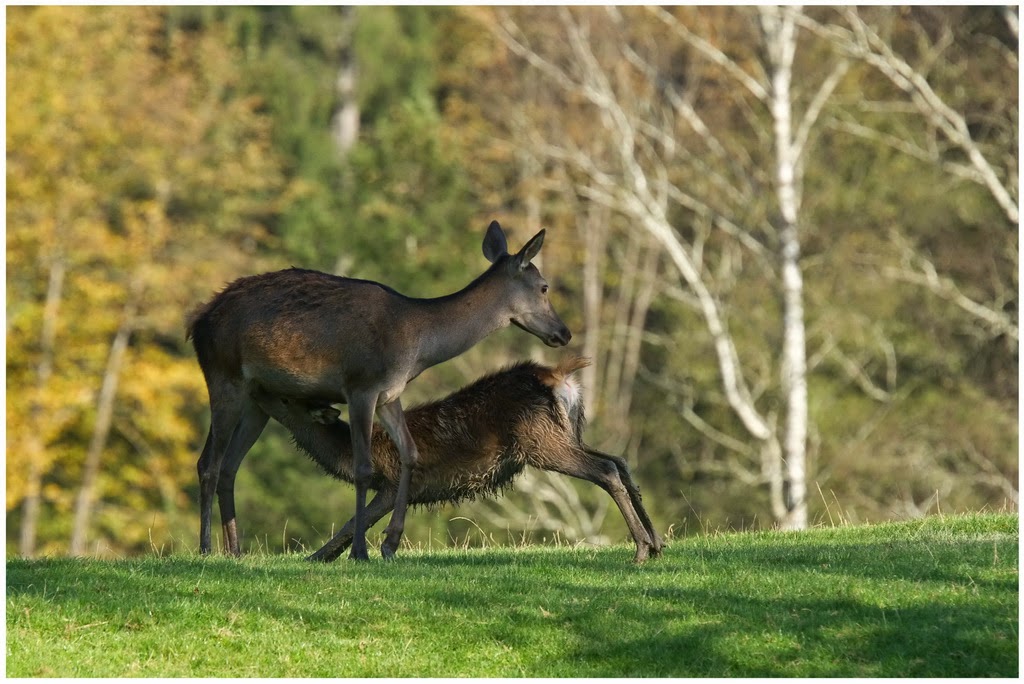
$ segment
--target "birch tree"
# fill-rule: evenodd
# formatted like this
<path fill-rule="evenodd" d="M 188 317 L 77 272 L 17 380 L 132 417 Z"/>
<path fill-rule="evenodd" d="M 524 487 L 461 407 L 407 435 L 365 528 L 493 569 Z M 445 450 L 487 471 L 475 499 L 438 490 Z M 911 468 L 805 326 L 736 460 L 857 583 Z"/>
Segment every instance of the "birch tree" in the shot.
<path fill-rule="evenodd" d="M 338 104 L 332 117 L 331 126 L 332 137 L 340 155 L 345 156 L 357 141 L 359 132 L 359 116 L 360 112 L 357 94 L 358 66 L 352 45 L 353 41 L 354 25 L 357 20 L 355 7 L 344 7 L 339 10 L 342 15 L 344 24 L 343 34 L 340 40 L 341 45 L 338 70 L 335 86 Z"/>
<path fill-rule="evenodd" d="M 785 504 L 786 516 L 783 520 L 784 527 L 803 529 L 807 524 L 806 487 L 807 392 L 806 369 L 806 347 L 803 304 L 803 279 L 799 263 L 800 245 L 798 224 L 799 216 L 799 201 L 797 191 L 797 165 L 801 150 L 795 139 L 792 114 L 791 87 L 796 46 L 796 29 L 792 12 L 766 6 L 760 9 L 770 80 L 768 103 L 773 123 L 775 150 L 775 188 L 782 226 L 779 231 L 781 278 L 783 298 L 783 345 L 781 367 L 781 383 L 786 402 L 786 420 L 784 442 L 787 481 L 789 486 Z"/>
<path fill-rule="evenodd" d="M 799 102 L 792 89 L 797 48 L 797 9 L 764 8 L 744 14 L 756 27 L 757 48 L 739 58 L 724 52 L 667 10 L 654 8 L 636 12 L 612 8 L 596 11 L 556 11 L 562 44 L 542 43 L 531 30 L 508 14 L 501 15 L 496 32 L 506 45 L 554 87 L 583 100 L 600 121 L 611 144 L 610 164 L 570 138 L 544 140 L 542 147 L 548 157 L 569 165 L 581 176 L 576 191 L 591 202 L 611 209 L 648 234 L 681 278 L 711 341 L 725 399 L 754 447 L 750 453 L 759 454 L 759 473 L 748 479 L 768 487 L 773 517 L 784 528 L 801 529 L 807 526 L 806 493 L 807 390 L 802 278 L 800 264 L 802 163 L 821 112 L 846 68 L 840 59 Z M 709 236 L 736 245 L 776 282 L 783 312 L 777 323 L 783 349 L 775 377 L 785 401 L 781 427 L 767 402 L 757 400 L 730 328 L 743 314 L 730 312 L 723 283 L 711 272 L 703 250 Z M 696 82 L 711 77 L 727 80 L 738 91 L 731 112 L 749 119 L 744 139 L 761 148 L 745 152 L 702 108 Z M 734 446 L 736 442 L 692 415 L 683 416 L 709 437 Z M 761 182 L 773 189 L 775 207 L 763 213 L 750 210 L 764 204 L 758 193 Z M 642 36 L 652 29 L 660 34 L 648 40 Z"/>

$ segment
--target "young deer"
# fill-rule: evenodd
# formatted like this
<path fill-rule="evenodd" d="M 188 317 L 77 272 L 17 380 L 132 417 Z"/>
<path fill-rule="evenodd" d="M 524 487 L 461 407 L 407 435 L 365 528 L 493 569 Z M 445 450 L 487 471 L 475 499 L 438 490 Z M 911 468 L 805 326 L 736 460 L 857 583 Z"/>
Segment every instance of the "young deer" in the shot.
<path fill-rule="evenodd" d="M 234 479 L 241 462 L 265 426 L 268 416 L 251 398 L 257 388 L 278 396 L 324 403 L 348 403 L 356 501 L 351 558 L 368 559 L 364 533 L 367 526 L 366 493 L 371 483 L 370 438 L 375 412 L 397 446 L 400 464 L 393 514 L 381 552 L 386 559 L 394 555 L 403 532 L 412 468 L 417 462 L 417 447 L 409 432 L 399 398 L 406 385 L 427 368 L 457 356 L 493 332 L 513 322 L 551 346 L 565 346 L 572 335 L 550 305 L 546 280 L 531 262 L 542 246 L 545 231 L 540 231 L 515 255 L 508 254 L 505 234 L 497 222 L 491 222 L 483 241 L 483 254 L 493 265 L 461 291 L 434 299 L 412 299 L 376 282 L 339 277 L 310 270 L 291 269 L 238 279 L 191 315 L 187 327 L 208 387 L 212 424 L 197 466 L 200 483 L 200 551 L 205 554 L 211 550 L 212 495 L 217 494 L 227 551 L 239 555 L 234 502 Z"/>
<path fill-rule="evenodd" d="M 588 364 L 586 359 L 570 358 L 552 368 L 526 361 L 487 376 L 441 400 L 407 410 L 407 424 L 420 453 L 409 489 L 410 504 L 451 503 L 493 494 L 510 484 L 526 466 L 562 473 L 597 484 L 612 496 L 625 520 L 636 545 L 635 563 L 660 554 L 664 543 L 654 529 L 624 460 L 590 448 L 582 440 L 585 419 L 578 385 L 572 373 Z M 253 396 L 260 408 L 285 426 L 292 434 L 297 445 L 331 476 L 350 482 L 355 478 L 349 425 L 338 419 L 339 412 L 326 404 L 282 398 L 259 388 Z M 378 428 L 372 434 L 370 488 L 378 492 L 367 507 L 368 525 L 372 525 L 393 508 L 401 470 L 400 452 L 384 431 Z M 323 547 L 309 558 L 327 562 L 338 557 L 352 541 L 356 526 L 353 518 Z"/>

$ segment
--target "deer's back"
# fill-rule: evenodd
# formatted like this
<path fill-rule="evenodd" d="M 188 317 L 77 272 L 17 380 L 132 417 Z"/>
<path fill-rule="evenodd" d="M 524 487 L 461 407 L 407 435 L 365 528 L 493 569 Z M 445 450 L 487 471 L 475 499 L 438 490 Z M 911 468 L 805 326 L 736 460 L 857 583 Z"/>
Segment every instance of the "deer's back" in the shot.
<path fill-rule="evenodd" d="M 233 378 L 256 378 L 267 390 L 285 394 L 316 395 L 316 387 L 323 384 L 326 398 L 338 388 L 358 384 L 363 376 L 380 377 L 389 339 L 393 341 L 394 310 L 402 305 L 405 298 L 393 290 L 376 282 L 345 278 L 315 271 L 294 268 L 237 279 L 192 315 L 187 328 L 205 372 L 211 366 Z"/>
<path fill-rule="evenodd" d="M 406 410 L 406 420 L 419 452 L 419 459 L 414 476 L 413 502 L 455 501 L 493 493 L 511 484 L 514 477 L 527 465 L 537 465 L 564 448 L 570 448 L 572 431 L 553 391 L 543 380 L 544 367 L 527 361 L 485 377 L 441 400 Z M 387 444 L 388 460 L 397 462 L 397 452 L 382 429 L 374 435 L 375 443 Z"/>

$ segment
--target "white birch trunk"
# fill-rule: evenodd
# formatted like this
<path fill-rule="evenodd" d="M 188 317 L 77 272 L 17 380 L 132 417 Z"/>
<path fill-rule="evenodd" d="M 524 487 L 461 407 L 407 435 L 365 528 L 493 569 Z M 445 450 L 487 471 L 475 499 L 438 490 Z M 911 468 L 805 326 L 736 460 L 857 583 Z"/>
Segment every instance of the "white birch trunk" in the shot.
<path fill-rule="evenodd" d="M 332 118 L 331 131 L 338 151 L 343 157 L 354 146 L 358 138 L 360 124 L 357 87 L 358 71 L 354 51 L 351 46 L 355 19 L 354 8 L 341 9 L 346 18 L 347 47 L 343 51 L 335 86 L 339 99 L 339 105 Z"/>
<path fill-rule="evenodd" d="M 779 524 L 785 529 L 807 529 L 806 479 L 806 449 L 808 416 L 806 366 L 806 347 L 803 302 L 803 281 L 799 263 L 800 249 L 798 221 L 800 200 L 797 188 L 798 149 L 794 142 L 791 91 L 792 69 L 796 46 L 796 33 L 792 12 L 773 7 L 764 7 L 761 13 L 771 68 L 770 108 L 774 128 L 776 160 L 776 190 L 782 225 L 779 231 L 783 301 L 783 348 L 781 368 L 781 383 L 786 409 L 782 444 L 786 483 L 785 500 L 786 514 Z"/>

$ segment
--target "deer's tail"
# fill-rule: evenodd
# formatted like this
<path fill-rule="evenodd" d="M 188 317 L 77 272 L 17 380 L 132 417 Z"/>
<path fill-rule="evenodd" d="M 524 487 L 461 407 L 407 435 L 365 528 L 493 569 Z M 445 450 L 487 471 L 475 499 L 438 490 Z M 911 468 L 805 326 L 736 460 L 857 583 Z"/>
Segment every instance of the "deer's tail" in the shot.
<path fill-rule="evenodd" d="M 574 431 L 577 442 L 582 442 L 582 434 L 585 421 L 582 391 L 579 381 L 572 375 L 578 370 L 590 365 L 590 359 L 579 356 L 573 356 L 565 358 L 553 368 L 544 367 L 539 374 L 540 380 L 551 389 L 555 398 L 564 408 Z"/>
<path fill-rule="evenodd" d="M 191 340 L 201 367 L 205 373 L 213 358 L 213 328 L 210 320 L 217 300 L 215 299 L 198 306 L 188 313 L 185 324 L 186 340 Z"/>
<path fill-rule="evenodd" d="M 561 361 L 553 368 L 547 369 L 542 379 L 549 386 L 556 387 L 560 385 L 577 371 L 592 364 L 590 358 L 579 356 L 571 356 L 565 358 Z"/>

